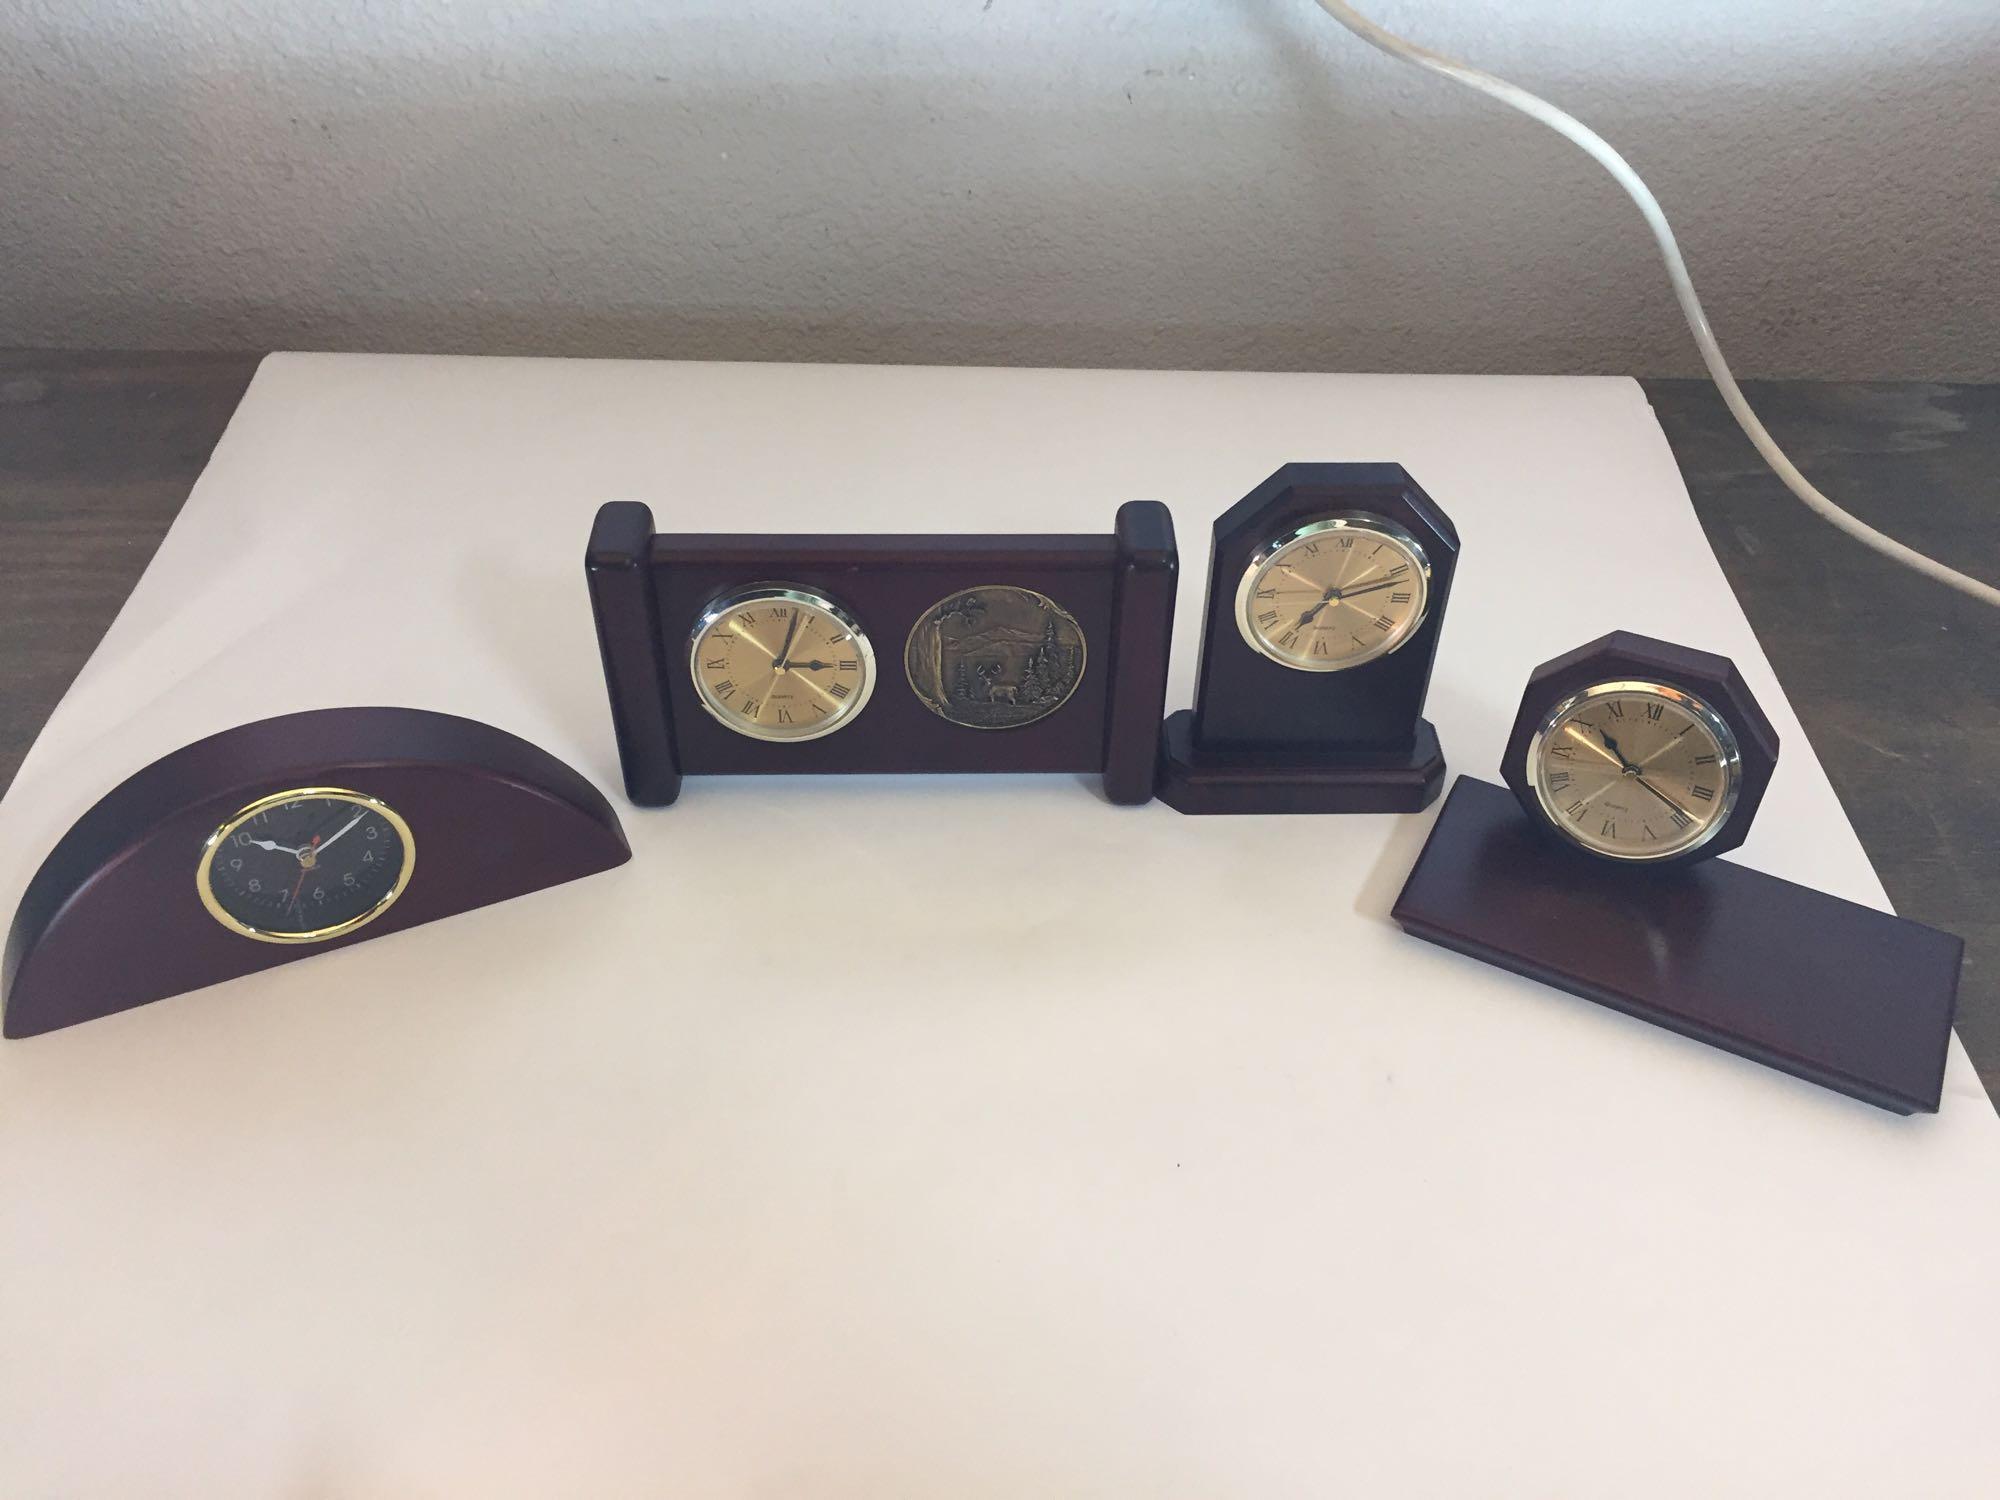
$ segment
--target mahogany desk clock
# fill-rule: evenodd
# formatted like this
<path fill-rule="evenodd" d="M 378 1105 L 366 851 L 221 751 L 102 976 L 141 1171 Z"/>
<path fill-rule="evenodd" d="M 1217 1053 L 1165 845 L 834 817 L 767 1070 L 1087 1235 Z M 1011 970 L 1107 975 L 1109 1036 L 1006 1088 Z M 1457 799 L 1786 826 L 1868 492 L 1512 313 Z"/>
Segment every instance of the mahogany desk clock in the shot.
<path fill-rule="evenodd" d="M 1410 933 L 1901 1114 L 1938 1108 L 1963 948 L 1960 938 L 1711 856 L 1742 845 L 1776 766 L 1778 736 L 1728 659 L 1621 631 L 1539 666 L 1531 676 L 1501 762 L 1506 788 L 1458 777 L 1392 913 Z"/>
<path fill-rule="evenodd" d="M 1161 731 L 1158 796 L 1189 814 L 1418 811 L 1436 798 L 1445 766 L 1434 728 L 1421 714 L 1457 559 L 1459 541 L 1450 520 L 1399 464 L 1313 463 L 1284 466 L 1216 521 L 1194 707 L 1168 717 Z"/>
<path fill-rule="evenodd" d="M 32 1036 L 620 866 L 630 854 L 617 818 L 602 795 L 569 766 L 527 741 L 472 719 L 410 708 L 360 707 L 301 712 L 238 726 L 181 748 L 128 777 L 76 821 L 31 879 L 10 929 L 0 979 L 6 1037 Z"/>
<path fill-rule="evenodd" d="M 1158 502 L 1133 501 L 1118 509 L 1113 532 L 1100 535 L 773 535 L 655 534 L 650 510 L 637 502 L 612 502 L 598 511 L 586 554 L 586 570 L 626 789 L 635 804 L 658 807 L 675 801 L 684 775 L 969 772 L 1099 772 L 1109 801 L 1142 804 L 1153 796 L 1155 744 L 1165 690 L 1177 567 L 1171 516 Z"/>

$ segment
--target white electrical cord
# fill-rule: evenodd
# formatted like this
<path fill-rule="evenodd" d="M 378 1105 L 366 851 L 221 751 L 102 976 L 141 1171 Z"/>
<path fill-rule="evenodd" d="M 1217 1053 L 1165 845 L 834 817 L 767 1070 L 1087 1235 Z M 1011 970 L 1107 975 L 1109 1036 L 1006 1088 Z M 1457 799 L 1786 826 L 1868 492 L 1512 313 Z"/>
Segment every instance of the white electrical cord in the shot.
<path fill-rule="evenodd" d="M 1682 310 L 1713 381 L 1744 433 L 1787 488 L 1813 511 L 1861 543 L 1894 560 L 1985 603 L 2000 607 L 2000 589 L 1949 567 L 1872 528 L 1839 507 L 1808 480 L 1777 445 L 1749 405 L 1723 357 L 1696 292 L 1672 230 L 1654 194 L 1614 148 L 1577 119 L 1539 97 L 1504 80 L 1407 41 L 1358 13 L 1342 0 L 1316 0 L 1323 10 L 1347 29 L 1384 52 L 1479 91 L 1549 126 L 1600 163 L 1635 202 L 1653 233 Z"/>

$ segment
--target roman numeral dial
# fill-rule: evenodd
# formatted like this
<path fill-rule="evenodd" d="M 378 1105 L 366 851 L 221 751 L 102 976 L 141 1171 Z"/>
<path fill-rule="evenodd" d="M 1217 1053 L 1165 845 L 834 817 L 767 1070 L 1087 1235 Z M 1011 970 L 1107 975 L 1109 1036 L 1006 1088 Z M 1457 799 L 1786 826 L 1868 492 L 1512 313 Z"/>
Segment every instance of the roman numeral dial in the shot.
<path fill-rule="evenodd" d="M 1544 815 L 1566 838 L 1601 856 L 1634 861 L 1662 859 L 1690 850 L 1716 833 L 1733 812 L 1740 773 L 1738 742 L 1728 723 L 1702 699 L 1661 682 L 1613 681 L 1589 686 L 1556 706 L 1529 747 L 1527 768 Z"/>
<path fill-rule="evenodd" d="M 1318 672 L 1346 670 L 1387 655 L 1405 644 L 1424 622 L 1430 569 L 1420 543 L 1400 527 L 1377 516 L 1354 514 L 1327 517 L 1301 525 L 1259 550 L 1246 571 L 1237 594 L 1237 623 L 1246 643 L 1264 657 L 1295 670 Z"/>
<path fill-rule="evenodd" d="M 691 633 L 689 667 L 698 700 L 711 717 L 736 733 L 771 742 L 803 742 L 831 734 L 854 720 L 865 707 L 875 684 L 875 661 L 870 641 L 857 620 L 834 599 L 809 588 L 767 583 L 725 594 L 705 607 Z"/>

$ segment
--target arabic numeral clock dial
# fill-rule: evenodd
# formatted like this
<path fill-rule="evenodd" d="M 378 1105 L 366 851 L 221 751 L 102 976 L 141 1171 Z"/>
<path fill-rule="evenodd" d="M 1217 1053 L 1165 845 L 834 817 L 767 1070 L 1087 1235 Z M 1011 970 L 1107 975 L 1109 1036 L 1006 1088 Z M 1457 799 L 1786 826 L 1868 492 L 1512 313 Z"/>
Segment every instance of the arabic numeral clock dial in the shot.
<path fill-rule="evenodd" d="M 197 870 L 197 887 L 205 908 L 222 925 L 243 936 L 267 942 L 300 944 L 324 941 L 358 929 L 386 912 L 405 891 L 414 869 L 415 849 L 410 827 L 396 811 L 375 797 L 339 788 L 309 787 L 278 792 L 248 805 L 215 830 L 204 843 Z"/>
<path fill-rule="evenodd" d="M 1236 615 L 1239 631 L 1252 649 L 1283 666 L 1303 671 L 1332 672 L 1349 669 L 1388 655 L 1405 643 L 1424 621 L 1431 568 L 1421 542 L 1407 531 L 1382 517 L 1343 515 L 1312 520 L 1283 533 L 1254 555 L 1239 584 Z"/>
<path fill-rule="evenodd" d="M 804 742 L 830 735 L 852 723 L 865 708 L 875 686 L 876 666 L 872 645 L 856 618 L 837 602 L 811 589 L 783 584 L 759 584 L 724 594 L 704 609 L 691 636 L 690 669 L 699 703 L 713 718 L 736 733 L 767 742 Z"/>
<path fill-rule="evenodd" d="M 1602 860 L 1636 864 L 1685 862 L 1741 845 L 1776 761 L 1777 737 L 1731 662 L 1721 657 L 1618 631 L 1535 670 L 1501 766 L 1507 783 L 1531 820 L 1567 845 Z"/>

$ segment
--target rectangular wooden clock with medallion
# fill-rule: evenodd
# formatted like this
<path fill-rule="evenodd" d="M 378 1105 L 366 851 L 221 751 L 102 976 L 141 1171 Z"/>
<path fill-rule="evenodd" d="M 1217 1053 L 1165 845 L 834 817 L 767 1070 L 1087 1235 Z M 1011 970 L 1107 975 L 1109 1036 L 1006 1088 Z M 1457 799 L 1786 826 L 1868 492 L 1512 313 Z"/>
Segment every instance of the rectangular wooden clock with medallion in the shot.
<path fill-rule="evenodd" d="M 673 803 L 687 774 L 1058 772 L 1101 774 L 1108 801 L 1141 804 L 1153 797 L 1157 728 L 1163 706 L 1178 565 L 1171 516 L 1159 502 L 1132 501 L 1119 508 L 1112 531 L 1095 535 L 876 535 L 656 534 L 645 504 L 613 501 L 598 511 L 586 554 L 586 570 L 627 793 L 640 806 Z"/>

